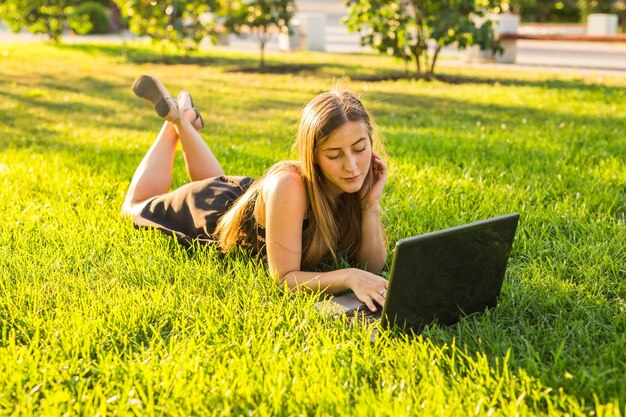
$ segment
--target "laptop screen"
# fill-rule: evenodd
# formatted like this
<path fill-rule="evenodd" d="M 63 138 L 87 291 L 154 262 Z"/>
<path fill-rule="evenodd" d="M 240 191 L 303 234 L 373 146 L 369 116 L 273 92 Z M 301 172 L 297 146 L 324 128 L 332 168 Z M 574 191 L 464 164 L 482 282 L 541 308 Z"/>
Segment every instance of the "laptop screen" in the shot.
<path fill-rule="evenodd" d="M 389 287 L 383 315 L 383 326 L 388 327 L 394 323 L 401 327 L 411 328 L 418 331 L 427 324 L 435 321 L 446 325 L 455 323 L 462 314 L 471 314 L 496 305 L 496 301 L 500 292 L 519 217 L 517 213 L 494 218 L 401 240 L 396 246 L 392 263 Z"/>

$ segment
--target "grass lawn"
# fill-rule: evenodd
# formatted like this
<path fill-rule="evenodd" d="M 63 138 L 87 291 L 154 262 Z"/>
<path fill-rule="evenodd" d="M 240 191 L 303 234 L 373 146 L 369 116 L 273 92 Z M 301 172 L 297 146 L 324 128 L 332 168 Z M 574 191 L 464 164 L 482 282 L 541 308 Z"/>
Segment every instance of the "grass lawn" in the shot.
<path fill-rule="evenodd" d="M 296 73 L 256 73 L 245 69 L 256 65 L 256 56 L 215 51 L 197 56 L 188 63 L 160 64 L 151 50 L 141 47 L 77 45 L 0 44 L 0 415 L 390 415 L 521 415 L 620 416 L 626 409 L 626 80 L 442 69 L 448 76 L 463 77 L 466 82 L 372 81 L 402 66 L 385 58 L 353 55 L 298 54 L 269 56 L 269 63 L 297 69 Z M 188 251 L 157 232 L 138 231 L 118 213 L 131 177 L 161 124 L 153 110 L 131 94 L 130 84 L 142 72 L 160 76 L 174 95 L 183 88 L 191 91 L 207 125 L 204 136 L 229 174 L 258 176 L 277 160 L 295 157 L 290 148 L 301 107 L 313 96 L 337 84 L 360 93 L 381 127 L 388 147 L 390 175 L 383 206 L 390 250 L 397 239 L 510 212 L 520 212 L 521 221 L 498 307 L 445 328 L 432 326 L 416 337 L 385 332 L 371 342 L 372 324 L 353 325 L 322 317 L 313 307 L 316 295 L 284 292 L 271 281 L 264 267 L 243 254 L 225 257 L 206 247 Z M 186 183 L 181 155 L 177 156 L 174 186 Z"/>

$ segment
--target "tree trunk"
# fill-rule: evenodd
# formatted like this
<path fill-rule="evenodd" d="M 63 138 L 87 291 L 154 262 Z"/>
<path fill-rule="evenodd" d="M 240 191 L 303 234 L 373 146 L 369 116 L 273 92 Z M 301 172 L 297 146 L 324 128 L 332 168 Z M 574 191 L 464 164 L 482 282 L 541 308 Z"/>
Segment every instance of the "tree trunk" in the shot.
<path fill-rule="evenodd" d="M 418 44 L 417 44 L 412 48 L 412 52 L 415 59 L 416 69 L 415 77 L 417 80 L 421 74 L 421 52 Z"/>
<path fill-rule="evenodd" d="M 423 19 L 421 15 L 419 15 L 416 20 L 417 26 L 417 42 L 420 59 L 423 57 L 423 66 L 425 74 L 427 79 L 429 79 L 428 72 L 429 65 L 428 48 L 428 39 L 425 38 L 424 24 Z M 421 70 L 419 75 L 417 76 L 421 75 Z"/>
<path fill-rule="evenodd" d="M 413 48 L 413 53 L 415 57 L 416 63 L 416 73 L 415 77 L 416 79 L 420 77 L 422 73 L 421 64 L 422 55 L 424 51 L 422 47 L 423 41 L 423 18 L 421 10 L 419 1 L 415 0 L 411 0 L 411 4 L 413 7 L 414 17 L 417 28 L 417 38 L 415 44 Z"/>
<path fill-rule="evenodd" d="M 168 63 L 167 48 L 166 41 L 165 43 L 164 39 L 160 39 L 162 40 L 159 42 L 161 57 L 162 63 L 166 64 Z"/>
<path fill-rule="evenodd" d="M 261 70 L 265 68 L 265 50 L 266 44 L 268 41 L 267 31 L 267 27 L 261 27 L 261 29 L 259 29 L 258 35 L 260 50 L 260 56 L 259 69 L 262 69 Z"/>
<path fill-rule="evenodd" d="M 264 69 L 265 67 L 265 40 L 261 40 L 263 41 L 259 42 L 259 46 L 261 47 L 261 58 L 259 62 L 259 69 Z"/>
<path fill-rule="evenodd" d="M 418 55 L 416 55 L 416 70 L 415 79 L 417 79 L 420 77 L 421 73 L 421 69 L 420 56 Z"/>
<path fill-rule="evenodd" d="M 431 67 L 429 54 L 427 42 L 426 44 L 422 46 L 422 53 L 424 57 L 424 66 L 423 64 L 424 70 L 424 76 L 426 80 L 430 80 L 431 78 L 430 67 L 431 69 Z"/>
<path fill-rule="evenodd" d="M 427 54 L 428 52 L 426 48 L 424 48 L 424 44 L 422 36 L 423 36 L 423 32 L 418 29 L 418 36 L 419 38 L 415 50 L 416 59 L 417 63 L 417 70 L 416 79 L 423 75 L 423 71 L 428 71 L 428 58 Z"/>
<path fill-rule="evenodd" d="M 434 74 L 434 70 L 438 56 L 442 48 L 442 46 L 441 45 L 437 45 L 435 52 L 432 59 L 431 64 L 429 71 L 429 73 L 432 77 Z"/>
<path fill-rule="evenodd" d="M 415 59 L 416 69 L 415 79 L 419 78 L 422 72 L 421 67 L 421 63 L 422 55 L 423 51 L 421 47 L 421 32 L 418 28 L 417 38 L 414 45 L 413 44 L 411 50 Z"/>
<path fill-rule="evenodd" d="M 259 67 L 260 69 L 264 69 L 265 67 L 265 56 L 264 58 L 265 52 L 265 48 L 266 42 L 265 40 L 261 40 L 260 43 L 260 58 Z"/>

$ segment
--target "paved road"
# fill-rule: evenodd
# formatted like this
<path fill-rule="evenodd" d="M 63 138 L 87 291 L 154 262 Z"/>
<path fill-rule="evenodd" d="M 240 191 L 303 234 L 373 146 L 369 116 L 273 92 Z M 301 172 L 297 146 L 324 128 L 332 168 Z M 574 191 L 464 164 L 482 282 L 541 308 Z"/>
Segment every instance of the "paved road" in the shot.
<path fill-rule="evenodd" d="M 518 41 L 517 64 L 528 65 L 567 66 L 573 67 L 594 68 L 624 71 L 626 76 L 626 44 L 589 42 L 567 42 L 545 41 L 525 41 Z"/>

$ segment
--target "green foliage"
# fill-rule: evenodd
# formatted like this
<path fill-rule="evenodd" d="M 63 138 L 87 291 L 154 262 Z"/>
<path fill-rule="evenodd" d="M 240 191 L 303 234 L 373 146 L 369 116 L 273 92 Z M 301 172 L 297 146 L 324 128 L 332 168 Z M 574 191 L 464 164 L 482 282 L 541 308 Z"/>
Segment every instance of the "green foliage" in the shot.
<path fill-rule="evenodd" d="M 262 69 L 265 64 L 264 51 L 267 43 L 273 35 L 281 32 L 285 32 L 289 30 L 289 24 L 295 13 L 295 5 L 293 0 L 236 0 L 226 2 L 227 4 L 225 13 L 226 17 L 224 24 L 227 29 L 236 34 L 243 34 L 243 32 L 252 32 L 258 41 L 260 49 L 260 59 L 259 64 Z"/>
<path fill-rule="evenodd" d="M 509 0 L 502 3 L 516 14 L 521 16 L 523 21 L 532 22 L 550 22 L 554 23 L 563 22 L 577 22 L 581 21 L 581 10 L 579 5 L 586 6 L 579 0 L 551 0 L 547 1 L 529 0 Z"/>
<path fill-rule="evenodd" d="M 96 34 L 107 33 L 109 30 L 109 17 L 106 9 L 101 3 L 93 1 L 87 1 L 75 7 L 74 13 L 80 15 L 87 15 L 91 24 L 91 29 L 87 32 Z"/>
<path fill-rule="evenodd" d="M 590 13 L 610 13 L 618 15 L 619 23 L 622 32 L 626 32 L 626 1 L 620 0 L 551 0 L 547 1 L 529 0 L 503 0 L 501 5 L 505 10 L 509 10 L 520 16 L 523 22 L 572 23 L 576 22 L 585 24 Z"/>
<path fill-rule="evenodd" d="M 547 1 L 531 0 L 506 0 L 502 2 L 503 6 L 521 16 L 523 21 L 528 22 L 572 23 L 575 22 L 585 23 L 589 14 L 594 13 L 614 13 L 619 14 L 625 9 L 626 5 L 623 1 L 605 0 L 551 0 Z"/>
<path fill-rule="evenodd" d="M 489 49 L 498 52 L 499 46 L 494 36 L 492 22 L 485 18 L 486 8 L 490 3 L 483 4 L 474 0 L 415 1 L 399 0 L 344 0 L 349 9 L 349 14 L 344 20 L 349 30 L 362 33 L 361 39 L 362 45 L 368 45 L 380 52 L 399 58 L 407 63 L 413 62 L 416 68 L 414 76 L 418 77 L 425 73 L 428 78 L 433 75 L 438 55 L 442 47 L 456 43 L 461 50 L 472 45 L 479 45 L 482 50 Z M 429 56 L 428 43 L 434 41 L 435 49 L 433 54 Z"/>
<path fill-rule="evenodd" d="M 113 1 L 114 0 L 87 0 L 87 2 L 94 2 L 99 4 L 105 7 L 106 8 L 112 5 Z"/>
<path fill-rule="evenodd" d="M 82 34 L 87 33 L 91 28 L 91 24 L 87 15 L 76 13 L 73 6 L 76 4 L 76 0 L 4 0 L 0 5 L 0 17 L 9 27 L 12 31 L 17 32 L 25 28 L 32 33 L 47 35 L 50 40 L 56 43 L 60 43 L 64 31 L 69 27 L 77 33 Z"/>
<path fill-rule="evenodd" d="M 153 42 L 160 45 L 163 52 L 168 45 L 174 45 L 178 50 L 188 51 L 197 49 L 200 42 L 206 37 L 215 38 L 215 14 L 217 10 L 217 0 L 176 0 L 164 2 L 160 1 L 132 0 L 115 0 L 123 15 L 129 19 L 129 29 L 134 33 L 140 36 L 149 36 Z"/>

